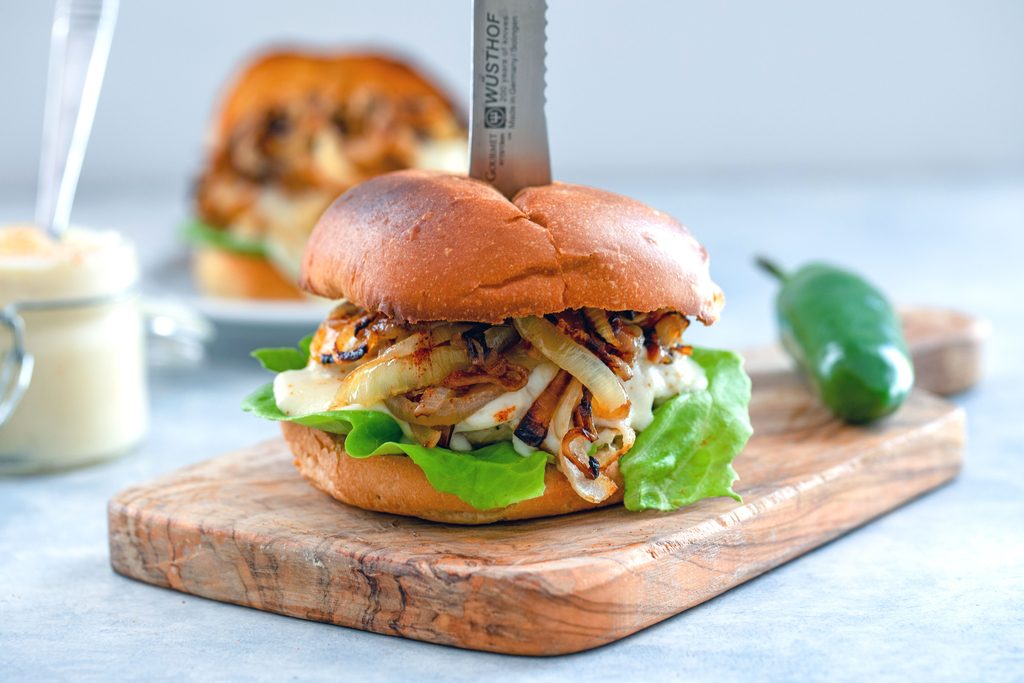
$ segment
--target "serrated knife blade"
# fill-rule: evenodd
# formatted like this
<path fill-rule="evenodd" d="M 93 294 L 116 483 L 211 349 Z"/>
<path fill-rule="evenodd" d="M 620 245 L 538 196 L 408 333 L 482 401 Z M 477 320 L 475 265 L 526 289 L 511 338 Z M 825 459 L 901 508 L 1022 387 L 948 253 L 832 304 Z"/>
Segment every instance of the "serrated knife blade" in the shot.
<path fill-rule="evenodd" d="M 473 0 L 473 78 L 470 120 L 470 176 L 489 182 L 509 198 L 524 187 L 550 184 L 551 180 L 550 162 L 545 114 L 545 68 L 546 0 Z"/>

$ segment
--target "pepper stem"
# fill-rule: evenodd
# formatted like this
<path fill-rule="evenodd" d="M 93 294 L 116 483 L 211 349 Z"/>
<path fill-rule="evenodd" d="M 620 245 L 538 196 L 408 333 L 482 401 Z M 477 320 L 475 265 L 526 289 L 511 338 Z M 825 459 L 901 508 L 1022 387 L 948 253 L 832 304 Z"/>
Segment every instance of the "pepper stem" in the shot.
<path fill-rule="evenodd" d="M 755 260 L 756 264 L 763 270 L 774 276 L 780 281 L 785 282 L 788 278 L 788 276 L 778 264 L 768 258 L 761 256 L 757 256 Z"/>

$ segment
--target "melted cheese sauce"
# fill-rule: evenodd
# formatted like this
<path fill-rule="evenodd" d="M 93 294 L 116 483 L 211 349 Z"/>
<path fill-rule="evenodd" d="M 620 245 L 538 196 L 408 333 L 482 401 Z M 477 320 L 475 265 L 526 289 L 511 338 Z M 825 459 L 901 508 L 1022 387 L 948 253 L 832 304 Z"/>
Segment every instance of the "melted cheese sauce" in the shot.
<path fill-rule="evenodd" d="M 274 395 L 278 408 L 288 416 L 297 416 L 330 410 L 330 405 L 344 376 L 330 367 L 312 361 L 306 368 L 281 372 L 274 379 Z"/>
<path fill-rule="evenodd" d="M 653 419 L 653 409 L 662 402 L 678 394 L 706 390 L 708 382 L 703 369 L 688 356 L 676 355 L 671 364 L 652 364 L 645 359 L 641 360 L 632 378 L 623 385 L 631 403 L 630 414 L 626 419 L 627 425 L 638 432 L 648 427 Z"/>

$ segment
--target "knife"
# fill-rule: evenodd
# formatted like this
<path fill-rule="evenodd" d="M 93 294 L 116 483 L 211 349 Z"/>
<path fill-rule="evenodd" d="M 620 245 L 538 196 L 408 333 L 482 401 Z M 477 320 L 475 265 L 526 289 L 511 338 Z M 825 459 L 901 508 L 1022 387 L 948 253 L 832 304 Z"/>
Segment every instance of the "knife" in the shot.
<path fill-rule="evenodd" d="M 551 177 L 547 130 L 544 111 L 545 97 L 545 60 L 546 0 L 473 0 L 473 66 L 472 107 L 470 115 L 470 176 L 491 183 L 508 198 L 524 187 L 551 184 Z"/>

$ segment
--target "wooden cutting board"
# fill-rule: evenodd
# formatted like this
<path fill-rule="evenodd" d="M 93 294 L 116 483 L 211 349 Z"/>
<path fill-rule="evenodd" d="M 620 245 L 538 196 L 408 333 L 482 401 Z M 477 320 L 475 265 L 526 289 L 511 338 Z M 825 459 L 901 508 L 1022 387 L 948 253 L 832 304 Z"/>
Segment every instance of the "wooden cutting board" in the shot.
<path fill-rule="evenodd" d="M 295 472 L 286 446 L 277 439 L 189 467 L 118 494 L 109 504 L 110 557 L 115 571 L 143 581 L 205 597 L 302 618 L 461 647 L 517 654 L 550 655 L 584 650 L 614 641 L 694 606 L 803 553 L 953 478 L 960 468 L 964 443 L 964 415 L 959 408 L 918 389 L 894 417 L 868 428 L 849 427 L 832 420 L 792 372 L 783 370 L 773 352 L 751 353 L 755 381 L 751 411 L 755 435 L 736 462 L 742 504 L 726 499 L 707 500 L 673 513 L 629 513 L 620 507 L 554 518 L 477 527 L 457 527 L 358 510 L 336 502 L 308 486 Z M 927 346 L 912 335 L 911 347 L 931 353 L 932 362 L 919 368 L 922 385 L 944 388 L 974 383 L 962 370 L 965 363 L 976 360 L 984 329 L 970 318 L 931 313 L 921 316 Z M 936 320 L 967 324 L 935 332 Z"/>

